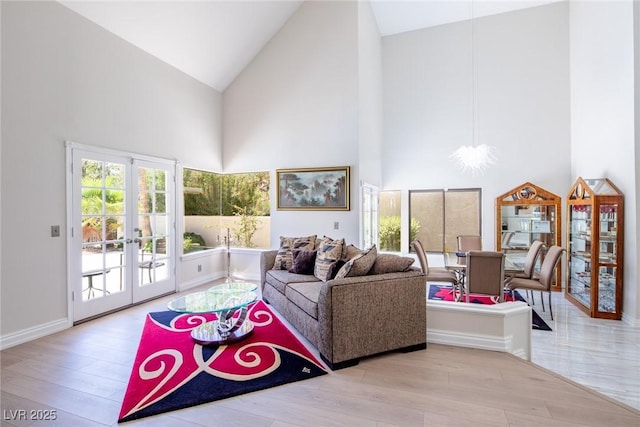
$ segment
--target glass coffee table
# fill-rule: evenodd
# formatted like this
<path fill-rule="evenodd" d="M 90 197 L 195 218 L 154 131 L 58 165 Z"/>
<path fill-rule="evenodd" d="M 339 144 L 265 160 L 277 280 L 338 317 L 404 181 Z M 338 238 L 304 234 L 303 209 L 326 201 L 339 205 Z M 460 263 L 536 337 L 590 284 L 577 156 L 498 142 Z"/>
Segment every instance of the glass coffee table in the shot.
<path fill-rule="evenodd" d="M 248 305 L 257 300 L 257 285 L 237 282 L 239 283 L 227 283 L 215 286 L 207 290 L 181 296 L 169 302 L 168 308 L 176 312 L 194 314 L 202 314 L 215 313 L 219 319 L 202 324 L 191 331 L 191 338 L 197 343 L 203 345 L 219 345 L 226 344 L 241 340 L 253 332 L 253 323 L 246 318 L 248 313 Z"/>

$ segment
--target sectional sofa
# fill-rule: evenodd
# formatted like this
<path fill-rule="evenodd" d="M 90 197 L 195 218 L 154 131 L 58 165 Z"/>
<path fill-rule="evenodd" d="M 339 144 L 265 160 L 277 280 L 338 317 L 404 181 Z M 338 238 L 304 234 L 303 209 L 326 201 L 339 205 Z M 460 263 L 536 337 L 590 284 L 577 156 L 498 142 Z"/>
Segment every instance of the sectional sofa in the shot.
<path fill-rule="evenodd" d="M 364 252 L 352 245 L 345 245 L 344 240 L 325 237 L 318 239 L 314 235 L 301 238 L 282 237 L 279 249 L 262 252 L 260 260 L 262 297 L 268 303 L 317 348 L 322 359 L 332 369 L 338 369 L 357 364 L 360 358 L 394 350 L 411 351 L 426 348 L 426 279 L 422 271 L 413 267 L 413 258 L 389 254 L 378 254 L 375 245 Z M 295 261 L 304 258 L 306 264 Z"/>

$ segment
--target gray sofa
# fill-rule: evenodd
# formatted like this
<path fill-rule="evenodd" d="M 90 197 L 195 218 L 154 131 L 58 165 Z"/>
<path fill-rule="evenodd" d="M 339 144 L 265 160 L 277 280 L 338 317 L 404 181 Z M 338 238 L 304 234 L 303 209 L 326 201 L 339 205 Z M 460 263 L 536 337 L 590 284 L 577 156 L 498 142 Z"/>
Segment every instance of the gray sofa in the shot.
<path fill-rule="evenodd" d="M 360 358 L 393 350 L 412 351 L 426 348 L 426 280 L 421 270 L 412 267 L 407 271 L 368 275 L 320 281 L 313 275 L 291 273 L 286 270 L 272 270 L 278 250 L 263 251 L 260 257 L 262 298 L 285 318 L 318 349 L 322 359 L 334 370 L 358 364 Z"/>

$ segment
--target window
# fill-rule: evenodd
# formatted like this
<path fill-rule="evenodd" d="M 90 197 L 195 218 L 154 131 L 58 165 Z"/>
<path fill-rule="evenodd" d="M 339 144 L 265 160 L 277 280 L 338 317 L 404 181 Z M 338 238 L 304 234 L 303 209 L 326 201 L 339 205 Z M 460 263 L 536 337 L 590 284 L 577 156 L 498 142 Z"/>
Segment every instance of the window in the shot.
<path fill-rule="evenodd" d="M 183 252 L 185 253 L 225 246 L 229 235 L 231 247 L 269 248 L 270 206 L 270 198 L 269 194 L 270 178 L 268 172 L 221 174 L 185 168 L 183 172 L 184 206 L 184 227 Z"/>
<path fill-rule="evenodd" d="M 419 190 L 409 191 L 409 212 L 411 224 L 410 240 L 417 238 L 423 243 L 426 251 L 439 252 L 446 252 L 455 251 L 458 235 L 481 235 L 481 189 L 450 189 L 448 190 Z"/>
<path fill-rule="evenodd" d="M 399 252 L 401 247 L 401 195 L 400 191 L 384 191 L 379 193 L 379 246 L 381 251 Z"/>

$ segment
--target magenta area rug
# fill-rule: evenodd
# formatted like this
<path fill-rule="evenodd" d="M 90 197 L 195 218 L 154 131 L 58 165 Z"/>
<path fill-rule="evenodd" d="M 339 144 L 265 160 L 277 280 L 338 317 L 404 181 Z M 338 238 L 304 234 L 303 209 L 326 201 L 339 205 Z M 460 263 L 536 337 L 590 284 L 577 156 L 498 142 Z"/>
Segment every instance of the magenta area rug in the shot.
<path fill-rule="evenodd" d="M 146 318 L 141 339 L 119 417 L 117 422 L 124 422 L 272 387 L 315 377 L 327 373 L 324 367 L 261 300 L 250 306 L 248 319 L 255 324 L 253 333 L 245 339 L 228 345 L 204 346 L 195 343 L 190 336 L 191 330 L 204 322 L 214 320 L 216 315 L 186 314 L 169 311 L 149 313 Z"/>
<path fill-rule="evenodd" d="M 453 301 L 453 294 L 450 286 L 443 286 L 431 283 L 429 286 L 429 292 L 428 299 L 433 300 Z M 532 329 L 550 331 L 552 330 L 544 320 L 532 308 Z M 497 297 L 493 297 L 485 295 L 478 295 L 470 294 L 470 303 L 487 304 L 493 304 L 497 303 Z M 510 292 L 505 292 L 504 299 L 505 302 L 514 301 L 521 301 L 526 302 L 526 301 L 517 290 Z"/>

